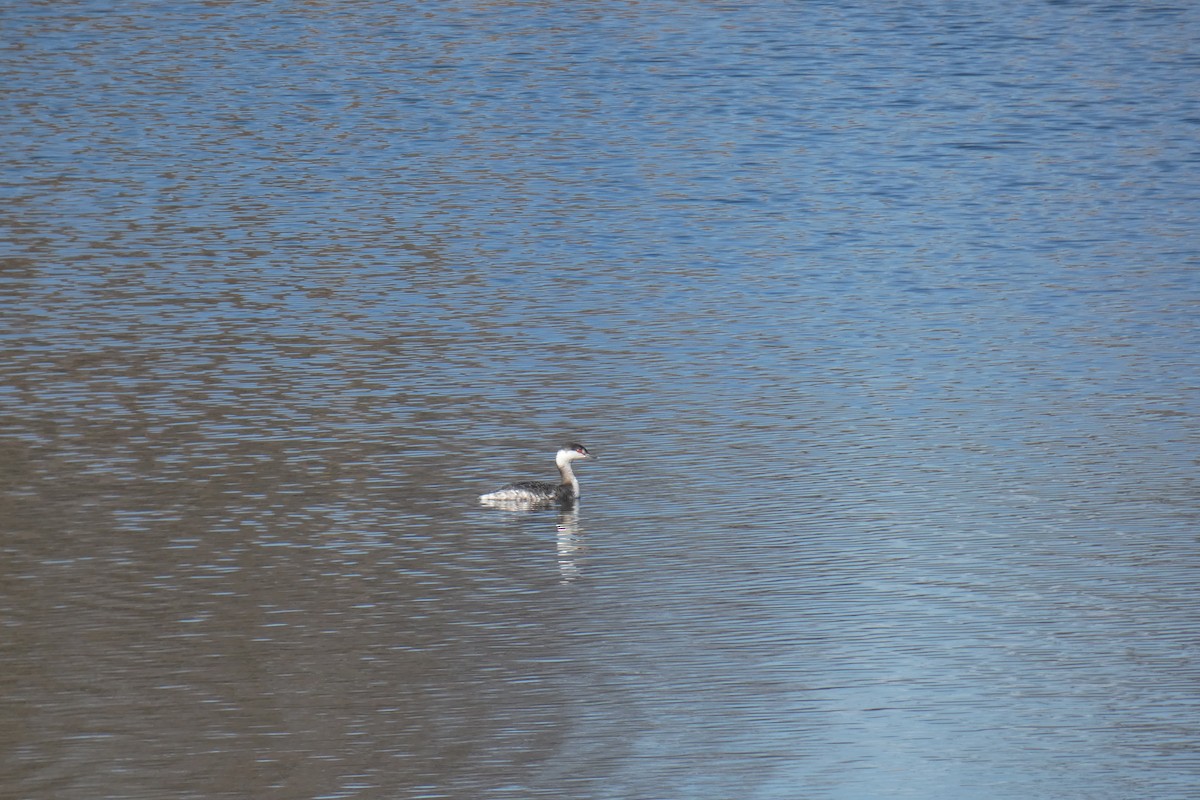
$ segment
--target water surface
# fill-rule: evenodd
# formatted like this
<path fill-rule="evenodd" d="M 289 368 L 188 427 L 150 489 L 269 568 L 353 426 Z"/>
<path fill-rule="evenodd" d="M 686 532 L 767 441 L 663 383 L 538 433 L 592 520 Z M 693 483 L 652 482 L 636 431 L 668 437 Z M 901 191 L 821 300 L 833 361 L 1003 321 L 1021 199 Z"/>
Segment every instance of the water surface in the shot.
<path fill-rule="evenodd" d="M 0 133 L 1 439 L 0 794 L 17 797 L 544 798 L 1188 798 L 1200 791 L 1197 427 L 1197 12 L 1186 6 L 1109 3 L 701 3 L 253 5 L 31 2 L 4 9 Z M 509 480 L 552 477 L 552 453 L 563 440 L 581 440 L 602 459 L 579 469 L 585 497 L 574 511 L 508 512 L 478 506 L 475 496 Z"/>

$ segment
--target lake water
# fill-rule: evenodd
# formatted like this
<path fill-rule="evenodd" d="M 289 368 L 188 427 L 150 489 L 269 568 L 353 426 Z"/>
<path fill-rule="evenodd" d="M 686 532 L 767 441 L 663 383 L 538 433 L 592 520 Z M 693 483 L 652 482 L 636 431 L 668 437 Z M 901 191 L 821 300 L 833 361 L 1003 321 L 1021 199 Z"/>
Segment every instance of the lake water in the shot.
<path fill-rule="evenodd" d="M 1200 795 L 1200 333 L 1200 102 L 1200 12 L 1194 4 L 1099 2 L 110 3 L 28 1 L 0 9 L 0 297 L 0 796 L 19 798 L 467 798 L 1179 800 Z M 584 498 L 574 511 L 513 512 L 479 506 L 476 496 L 514 478 L 552 478 L 555 448 L 581 440 L 601 458 L 580 468 Z"/>

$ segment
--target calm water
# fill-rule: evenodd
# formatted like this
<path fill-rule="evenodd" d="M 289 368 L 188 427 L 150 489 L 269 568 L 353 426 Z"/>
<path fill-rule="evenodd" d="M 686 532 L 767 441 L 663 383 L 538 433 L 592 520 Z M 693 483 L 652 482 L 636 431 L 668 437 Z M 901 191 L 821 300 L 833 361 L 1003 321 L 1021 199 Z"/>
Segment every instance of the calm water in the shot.
<path fill-rule="evenodd" d="M 19 798 L 594 798 L 665 800 L 1195 798 L 1200 790 L 1200 494 L 1198 490 L 1200 14 L 1193 5 L 1107 2 L 839 2 L 495 4 L 28 2 L 0 9 L 0 293 L 0 631 L 0 796 Z M 475 496 L 513 478 L 551 478 L 553 449 L 578 438 L 602 459 L 580 469 L 585 498 L 573 514 L 482 509 Z"/>

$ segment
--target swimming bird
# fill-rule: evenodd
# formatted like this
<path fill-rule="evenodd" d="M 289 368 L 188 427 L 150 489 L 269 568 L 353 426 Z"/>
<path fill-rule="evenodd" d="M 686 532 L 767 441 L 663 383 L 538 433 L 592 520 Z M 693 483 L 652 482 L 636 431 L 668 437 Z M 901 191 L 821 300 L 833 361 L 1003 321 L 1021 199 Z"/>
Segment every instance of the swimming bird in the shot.
<path fill-rule="evenodd" d="M 560 474 L 560 482 L 525 481 L 508 484 L 495 491 L 479 496 L 480 501 L 486 504 L 519 505 L 533 505 L 568 504 L 573 503 L 580 495 L 579 481 L 574 474 L 571 463 L 578 460 L 598 460 L 580 443 L 569 443 L 563 445 L 556 454 L 555 462 Z"/>

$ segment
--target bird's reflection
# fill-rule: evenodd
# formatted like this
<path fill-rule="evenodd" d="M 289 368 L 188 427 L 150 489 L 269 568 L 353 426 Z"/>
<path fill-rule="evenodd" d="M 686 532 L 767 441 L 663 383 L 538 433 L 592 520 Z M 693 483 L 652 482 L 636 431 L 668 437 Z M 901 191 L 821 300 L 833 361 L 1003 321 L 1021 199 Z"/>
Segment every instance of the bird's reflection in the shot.
<path fill-rule="evenodd" d="M 557 524 L 556 546 L 560 576 L 560 583 L 564 584 L 572 582 L 580 577 L 581 573 L 578 560 L 584 549 L 584 538 L 580 523 L 577 504 L 569 508 L 565 508 L 560 512 Z"/>
<path fill-rule="evenodd" d="M 566 584 L 576 580 L 582 575 L 579 560 L 585 548 L 583 531 L 579 520 L 579 502 L 559 504 L 556 526 L 556 550 L 560 576 L 560 583 Z M 534 513 L 548 510 L 555 505 L 548 503 L 532 503 L 527 501 L 487 500 L 483 505 L 510 512 L 519 512 Z"/>

